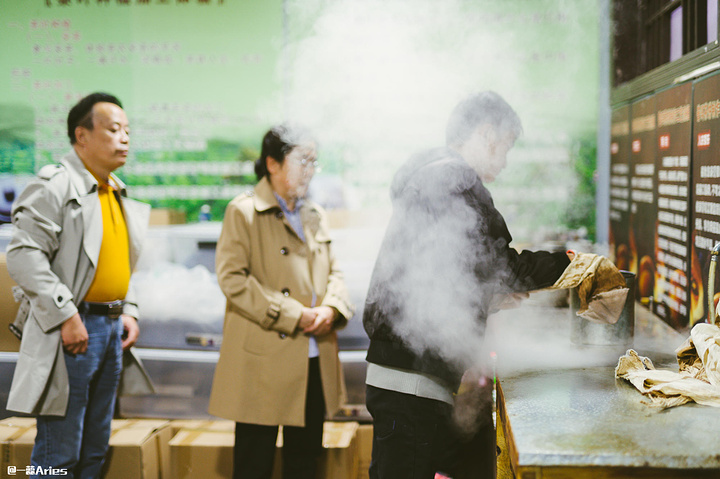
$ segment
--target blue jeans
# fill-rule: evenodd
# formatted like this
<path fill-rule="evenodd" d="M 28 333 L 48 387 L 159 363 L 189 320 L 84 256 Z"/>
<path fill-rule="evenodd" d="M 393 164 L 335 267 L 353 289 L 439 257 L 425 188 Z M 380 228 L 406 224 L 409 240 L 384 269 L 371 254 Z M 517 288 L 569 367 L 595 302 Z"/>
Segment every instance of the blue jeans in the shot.
<path fill-rule="evenodd" d="M 66 478 L 99 478 L 108 446 L 117 388 L 122 367 L 122 354 L 121 339 L 123 328 L 121 319 L 111 319 L 105 316 L 87 314 L 82 316 L 89 336 L 87 352 L 75 355 L 64 352 L 69 381 L 69 398 L 66 416 L 37 416 L 37 434 L 31 458 L 32 466 L 44 468 L 67 469 Z M 49 477 L 41 475 L 31 477 Z"/>

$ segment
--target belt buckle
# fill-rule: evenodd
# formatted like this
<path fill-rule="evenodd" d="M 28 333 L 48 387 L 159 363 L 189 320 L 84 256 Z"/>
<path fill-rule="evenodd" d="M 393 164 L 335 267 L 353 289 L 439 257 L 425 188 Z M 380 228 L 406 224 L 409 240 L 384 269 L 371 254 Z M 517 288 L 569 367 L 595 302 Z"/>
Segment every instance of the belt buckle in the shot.
<path fill-rule="evenodd" d="M 108 316 L 113 319 L 119 318 L 123 311 L 123 307 L 124 303 L 123 301 L 116 301 L 108 304 Z"/>

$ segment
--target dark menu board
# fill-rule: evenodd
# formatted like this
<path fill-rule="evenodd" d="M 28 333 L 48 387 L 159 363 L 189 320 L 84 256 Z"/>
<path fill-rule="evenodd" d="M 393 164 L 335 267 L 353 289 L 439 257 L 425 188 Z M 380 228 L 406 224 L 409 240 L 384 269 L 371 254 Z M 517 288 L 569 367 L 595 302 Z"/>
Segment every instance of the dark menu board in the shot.
<path fill-rule="evenodd" d="M 693 163 L 692 167 L 694 188 L 694 195 L 692 203 L 692 222 L 694 229 L 691 252 L 691 294 L 692 324 L 706 318 L 708 297 L 707 282 L 710 253 L 714 246 L 720 239 L 720 76 L 716 75 L 699 81 L 695 84 L 693 102 L 694 106 L 693 149 Z M 717 292 L 713 299 L 717 303 Z M 717 284 L 713 291 L 718 292 Z"/>
<path fill-rule="evenodd" d="M 610 194 L 609 217 L 609 257 L 620 270 L 629 270 L 630 266 L 629 231 L 630 192 L 629 183 L 630 161 L 630 110 L 628 105 L 612 110 L 611 123 Z"/>
<path fill-rule="evenodd" d="M 657 215 L 657 204 L 655 194 L 656 176 L 655 172 L 656 138 L 656 98 L 654 96 L 631 104 L 631 151 L 630 174 L 630 229 L 629 236 L 630 258 L 630 271 L 636 273 L 636 291 L 638 300 L 648 299 L 653 296 L 655 277 L 655 226 Z"/>
<path fill-rule="evenodd" d="M 690 156 L 692 149 L 691 113 L 692 85 L 688 83 L 662 92 L 657 95 L 657 125 L 656 136 L 657 156 L 656 160 L 657 182 L 657 219 L 655 245 L 656 272 L 654 294 L 654 313 L 675 329 L 684 329 L 689 324 L 689 268 L 690 258 L 689 243 L 690 221 L 689 214 Z"/>

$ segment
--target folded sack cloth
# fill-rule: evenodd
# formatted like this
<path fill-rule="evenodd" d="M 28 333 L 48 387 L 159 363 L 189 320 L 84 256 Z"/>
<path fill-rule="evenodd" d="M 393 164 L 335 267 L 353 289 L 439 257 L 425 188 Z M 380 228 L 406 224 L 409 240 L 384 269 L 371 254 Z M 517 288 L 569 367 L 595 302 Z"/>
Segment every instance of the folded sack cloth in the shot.
<path fill-rule="evenodd" d="M 619 359 L 615 372 L 616 377 L 628 380 L 643 394 L 650 399 L 648 405 L 662 409 L 681 405 L 691 401 L 704 405 L 720 407 L 720 326 L 701 323 L 693 327 L 689 337 L 676 351 L 679 368 L 678 372 L 667 370 L 659 370 L 655 368 L 649 358 L 640 356 L 632 349 Z"/>
<path fill-rule="evenodd" d="M 550 289 L 563 289 L 576 288 L 581 303 L 576 315 L 594 322 L 612 324 L 617 322 L 623 310 L 629 289 L 622 274 L 610 260 L 600 255 L 585 253 L 576 253 L 573 259 L 561 276 Z"/>

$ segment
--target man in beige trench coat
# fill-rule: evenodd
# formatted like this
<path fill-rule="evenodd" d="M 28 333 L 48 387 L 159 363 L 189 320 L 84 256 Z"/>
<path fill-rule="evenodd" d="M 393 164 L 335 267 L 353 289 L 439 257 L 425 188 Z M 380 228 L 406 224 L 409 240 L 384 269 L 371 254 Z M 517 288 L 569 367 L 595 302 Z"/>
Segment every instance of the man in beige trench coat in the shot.
<path fill-rule="evenodd" d="M 124 184 L 112 172 L 125 163 L 129 144 L 127 117 L 116 97 L 96 92 L 81 100 L 71 111 L 68 118 L 68 132 L 73 148 L 58 164 L 44 167 L 13 204 L 12 219 L 14 230 L 7 252 L 8 270 L 25 295 L 15 325 L 22 330 L 22 341 L 6 409 L 37 416 L 37 434 L 30 467 L 39 477 L 58 474 L 67 477 L 99 477 L 108 442 L 117 386 L 122 365 L 121 348 L 129 349 L 138 337 L 138 310 L 128 283 L 130 274 L 138 258 L 149 219 L 149 206 L 127 198 Z M 90 292 L 96 297 L 107 298 L 108 302 L 84 301 Z M 117 230 L 117 235 L 108 235 L 108 228 Z M 128 337 L 122 341 L 123 329 Z"/>
<path fill-rule="evenodd" d="M 218 281 L 227 299 L 227 303 L 220 357 L 216 368 L 209 408 L 211 414 L 236 421 L 235 477 L 254 478 L 269 477 L 278 425 L 284 425 L 285 445 L 293 428 L 322 427 L 322 416 L 334 414 L 345 400 L 345 387 L 338 352 L 336 329 L 344 326 L 353 313 L 343 279 L 332 252 L 328 225 L 324 210 L 303 196 L 316 164 L 314 143 L 291 138 L 292 131 L 282 126 L 274 128 L 266 134 L 256 170 L 259 180 L 253 191 L 235 198 L 228 206 L 217 247 L 216 266 Z M 319 420 L 306 420 L 306 407 L 314 406 L 307 398 L 312 397 L 313 361 L 319 368 L 321 389 Z M 273 442 L 260 453 L 249 452 L 256 445 L 240 445 L 241 429 L 262 431 L 249 433 L 254 439 L 260 436 Z M 322 310 L 332 315 L 322 334 L 308 333 L 303 321 L 323 318 Z M 303 475 L 290 475 L 289 468 L 298 466 L 303 459 L 288 460 L 288 447 L 284 447 L 283 465 L 284 477 L 307 477 Z M 253 472 L 240 472 L 238 467 L 246 467 L 251 460 L 261 463 Z M 307 456 L 316 453 L 314 440 L 306 439 Z M 269 456 L 265 462 L 257 457 L 265 454 Z"/>

